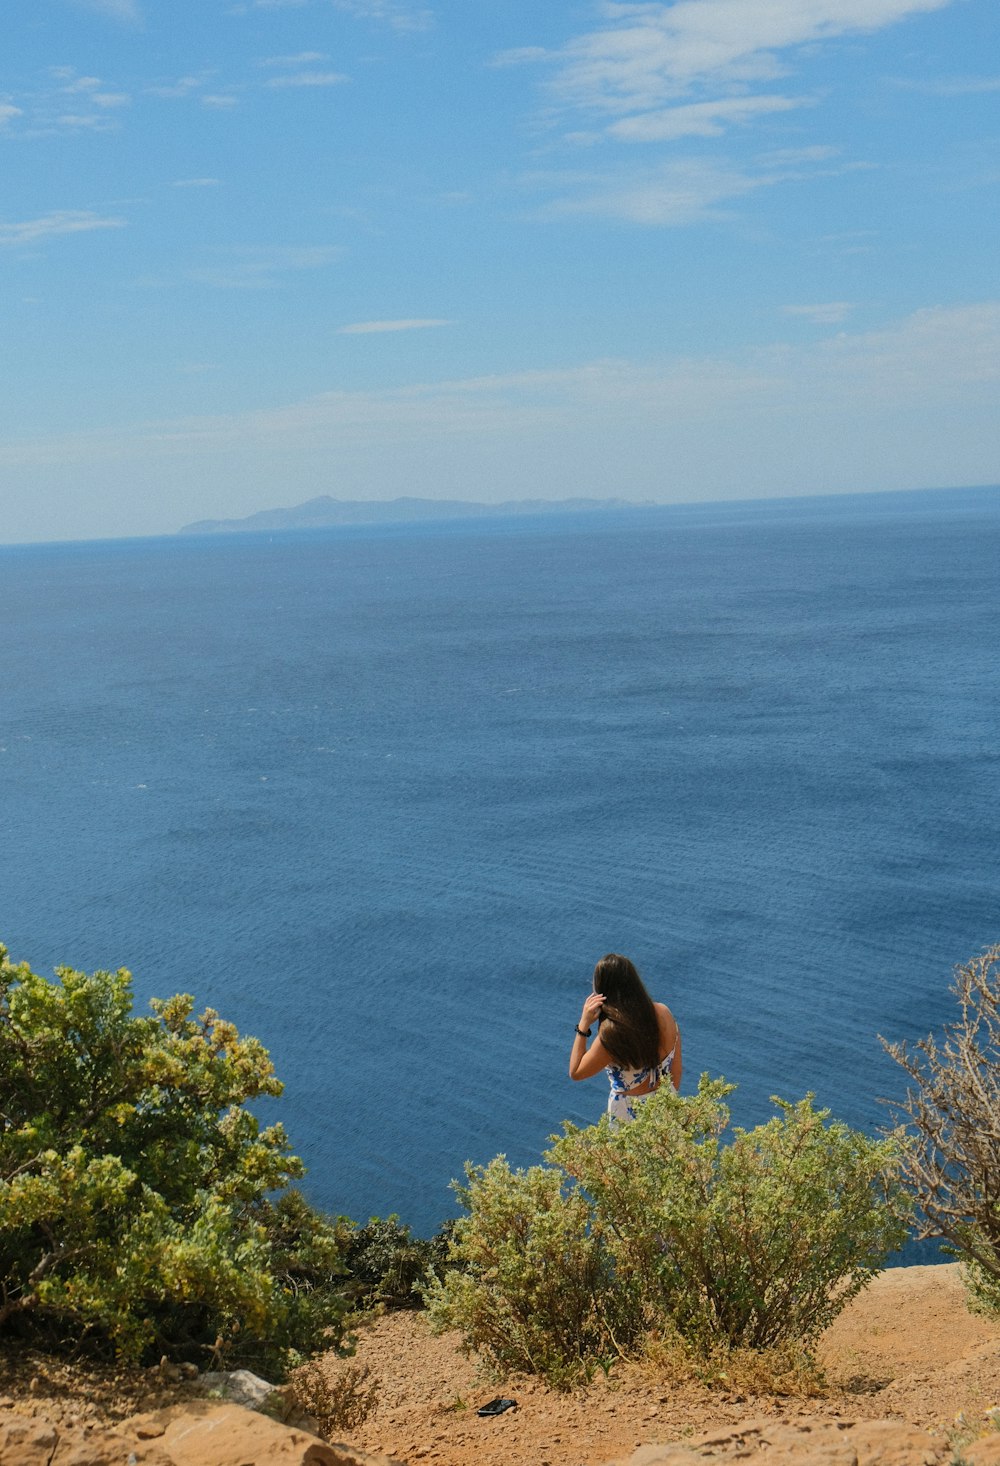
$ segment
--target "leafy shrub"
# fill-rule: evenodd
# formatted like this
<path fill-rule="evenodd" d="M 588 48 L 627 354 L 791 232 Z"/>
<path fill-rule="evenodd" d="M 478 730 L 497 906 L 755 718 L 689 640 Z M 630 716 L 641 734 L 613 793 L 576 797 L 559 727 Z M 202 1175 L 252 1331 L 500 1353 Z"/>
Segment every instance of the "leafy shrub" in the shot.
<path fill-rule="evenodd" d="M 609 1360 L 619 1352 L 619 1333 L 630 1342 L 634 1328 L 627 1288 L 616 1288 L 610 1257 L 586 1197 L 555 1168 L 538 1167 L 514 1172 L 501 1155 L 484 1167 L 467 1167 L 467 1186 L 455 1188 L 469 1214 L 456 1220 L 450 1250 L 451 1268 L 425 1291 L 432 1326 L 462 1330 L 467 1348 L 478 1352 L 500 1369 L 542 1374 L 558 1385 L 568 1385 L 585 1376 L 596 1362 Z"/>
<path fill-rule="evenodd" d="M 959 1007 L 958 1021 L 946 1027 L 940 1044 L 931 1034 L 916 1045 L 915 1052 L 902 1043 L 882 1043 L 915 1083 L 904 1103 L 892 1107 L 911 1127 L 911 1138 L 903 1157 L 903 1175 L 919 1210 L 918 1237 L 945 1239 L 965 1264 L 965 1277 L 974 1304 L 988 1312 L 1000 1313 L 1000 946 L 995 946 L 955 970 L 952 988 Z"/>
<path fill-rule="evenodd" d="M 906 1234 L 894 1176 L 896 1142 L 870 1139 L 814 1109 L 811 1096 L 794 1105 L 777 1101 L 778 1115 L 753 1131 L 736 1130 L 728 1144 L 721 1143 L 730 1119 L 725 1100 L 733 1087 L 703 1075 L 697 1095 L 685 1100 L 666 1089 L 643 1104 L 635 1122 L 612 1131 L 606 1119 L 584 1130 L 568 1125 L 545 1157 L 552 1165 L 513 1174 L 502 1159 L 470 1173 L 461 1195 L 469 1213 L 456 1224 L 451 1256 L 468 1270 L 449 1274 L 429 1295 L 433 1323 L 463 1329 L 467 1344 L 501 1367 L 526 1369 L 566 1383 L 590 1364 L 637 1351 L 658 1334 L 666 1334 L 707 1355 L 717 1348 L 765 1350 L 790 1344 L 807 1346 L 865 1284 Z"/>
<path fill-rule="evenodd" d="M 345 1261 L 351 1275 L 349 1288 L 351 1297 L 356 1306 L 378 1305 L 389 1310 L 419 1308 L 423 1302 L 422 1292 L 443 1270 L 447 1257 L 451 1228 L 449 1223 L 431 1239 L 414 1238 L 408 1226 L 401 1224 L 396 1214 L 384 1218 L 372 1217 L 365 1226 L 353 1229 L 346 1237 Z"/>
<path fill-rule="evenodd" d="M 342 1237 L 294 1192 L 278 1196 L 303 1170 L 279 1124 L 262 1129 L 245 1103 L 282 1092 L 266 1050 L 210 1010 L 195 1019 L 189 995 L 152 1003 L 153 1016 L 134 1017 L 128 972 L 84 974 L 62 967 L 54 984 L 11 962 L 0 946 L 0 1330 L 28 1332 L 49 1346 L 86 1336 L 132 1359 L 198 1351 L 217 1363 L 240 1361 L 279 1367 L 301 1351 L 341 1337 Z"/>

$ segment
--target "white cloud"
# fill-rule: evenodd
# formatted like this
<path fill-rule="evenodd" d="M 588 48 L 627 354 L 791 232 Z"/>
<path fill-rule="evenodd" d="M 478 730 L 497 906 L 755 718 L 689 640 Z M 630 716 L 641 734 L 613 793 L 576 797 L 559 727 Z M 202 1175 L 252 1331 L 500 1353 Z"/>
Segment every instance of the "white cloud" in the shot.
<path fill-rule="evenodd" d="M 783 166 L 737 165 L 722 158 L 718 163 L 703 157 L 673 158 L 642 166 L 612 166 L 590 170 L 536 172 L 522 177 L 523 186 L 550 194 L 549 200 L 536 211 L 543 218 L 590 216 L 661 227 L 677 227 L 735 217 L 730 205 L 760 189 L 870 168 L 866 162 L 833 163 L 837 150 L 805 149 L 770 155 L 787 160 Z"/>
<path fill-rule="evenodd" d="M 10 103 L 0 102 L 0 127 L 2 127 L 17 117 L 23 116 L 23 110 Z"/>
<path fill-rule="evenodd" d="M 330 87 L 348 82 L 350 78 L 343 73 L 308 71 L 270 77 L 265 84 L 269 88 L 318 87 Z"/>
<path fill-rule="evenodd" d="M 678 227 L 729 216 L 725 205 L 762 187 L 781 181 L 782 174 L 756 175 L 737 169 L 700 160 L 678 160 L 647 169 L 613 170 L 597 173 L 534 174 L 524 182 L 544 188 L 555 196 L 538 211 L 545 217 L 589 216 L 616 219 L 644 225 Z"/>
<path fill-rule="evenodd" d="M 218 110 L 226 110 L 234 108 L 238 105 L 238 98 L 231 93 L 203 94 L 200 99 L 203 106 Z"/>
<path fill-rule="evenodd" d="M 354 323 L 340 327 L 337 334 L 356 335 L 406 331 L 446 326 L 454 323 L 447 319 L 425 318 L 373 321 Z"/>
<path fill-rule="evenodd" d="M 556 85 L 567 101 L 617 112 L 651 109 L 699 81 L 745 82 L 771 78 L 783 69 L 774 54 L 851 33 L 874 31 L 919 13 L 943 8 L 953 0 L 751 0 L 679 0 L 674 4 L 607 4 L 608 26 L 573 39 L 559 54 L 560 70 Z"/>
<path fill-rule="evenodd" d="M 91 98 L 95 105 L 103 109 L 112 109 L 130 105 L 131 97 L 124 93 L 94 93 Z"/>
<path fill-rule="evenodd" d="M 894 79 L 894 85 L 902 89 L 915 91 L 927 94 L 946 97 L 990 94 L 1000 91 L 1000 76 L 982 77 L 968 76 L 966 77 L 947 77 L 922 80 Z"/>
<path fill-rule="evenodd" d="M 294 55 L 276 56 L 262 59 L 257 64 L 262 67 L 291 67 L 310 64 L 324 61 L 328 59 L 326 53 L 314 51 L 305 51 Z"/>
<path fill-rule="evenodd" d="M 177 100 L 187 98 L 207 85 L 212 76 L 211 71 L 196 75 L 188 75 L 180 77 L 176 82 L 151 85 L 146 89 L 149 94 L 167 100 Z"/>
<path fill-rule="evenodd" d="M 790 73 L 801 50 L 844 36 L 875 31 L 920 13 L 944 8 L 955 0 L 688 0 L 615 3 L 611 0 L 599 6 L 604 23 L 545 54 L 552 67 L 548 88 L 560 110 L 578 110 L 604 121 L 605 132 L 619 142 L 668 142 L 687 135 L 718 136 L 729 126 L 745 125 L 771 114 L 807 104 L 807 99 L 774 92 L 773 81 Z M 539 61 L 538 48 L 502 53 L 493 64 Z"/>
<path fill-rule="evenodd" d="M 616 121 L 607 130 L 609 135 L 623 141 L 651 142 L 666 141 L 686 136 L 712 137 L 722 135 L 727 124 L 748 122 L 764 114 L 788 111 L 804 105 L 803 100 L 779 95 L 762 95 L 754 97 L 730 97 L 676 106 L 652 112 L 641 113 Z"/>
<path fill-rule="evenodd" d="M 230 251 L 218 264 L 197 267 L 186 271 L 186 278 L 195 283 L 217 289 L 257 290 L 275 288 L 284 274 L 325 267 L 342 257 L 343 250 L 335 246 L 250 246 Z"/>
<path fill-rule="evenodd" d="M 98 113 L 80 114 L 61 114 L 55 119 L 57 126 L 64 128 L 78 130 L 108 131 L 113 129 L 115 125 L 104 116 Z"/>
<path fill-rule="evenodd" d="M 840 151 L 837 147 L 826 145 L 796 147 L 772 150 L 759 155 L 758 162 L 769 167 L 796 167 L 808 164 L 832 161 L 840 155 Z"/>
<path fill-rule="evenodd" d="M 782 308 L 783 313 L 790 316 L 804 318 L 813 324 L 823 326 L 841 324 L 855 307 L 850 302 L 829 302 L 815 305 L 787 305 Z"/>
<path fill-rule="evenodd" d="M 71 0 L 74 4 L 109 16 L 114 19 L 137 24 L 141 19 L 141 13 L 135 0 Z"/>
<path fill-rule="evenodd" d="M 332 0 L 333 5 L 338 9 L 355 16 L 386 24 L 399 31 L 424 31 L 433 24 L 433 12 L 428 8 L 403 0 Z"/>
<path fill-rule="evenodd" d="M 497 68 L 541 61 L 549 58 L 550 54 L 544 47 L 536 46 L 524 46 L 506 50 L 497 54 L 490 64 Z"/>
<path fill-rule="evenodd" d="M 202 188 L 215 187 L 219 186 L 220 180 L 212 177 L 203 177 L 199 178 L 183 179 L 173 181 L 171 186 L 177 188 Z"/>
<path fill-rule="evenodd" d="M 53 212 L 39 218 L 15 223 L 0 223 L 0 245 L 16 246 L 30 244 L 49 237 L 108 229 L 118 229 L 126 226 L 127 221 L 120 217 L 103 217 L 88 211 L 73 211 L 66 210 Z"/>

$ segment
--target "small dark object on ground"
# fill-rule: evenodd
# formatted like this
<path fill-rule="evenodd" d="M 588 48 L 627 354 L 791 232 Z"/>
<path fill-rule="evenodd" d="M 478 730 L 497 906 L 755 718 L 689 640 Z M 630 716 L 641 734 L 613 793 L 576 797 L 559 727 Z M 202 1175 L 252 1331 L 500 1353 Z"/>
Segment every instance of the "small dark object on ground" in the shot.
<path fill-rule="evenodd" d="M 477 1415 L 484 1417 L 497 1416 L 512 1408 L 517 1408 L 517 1401 L 508 1398 L 496 1397 L 477 1410 Z"/>

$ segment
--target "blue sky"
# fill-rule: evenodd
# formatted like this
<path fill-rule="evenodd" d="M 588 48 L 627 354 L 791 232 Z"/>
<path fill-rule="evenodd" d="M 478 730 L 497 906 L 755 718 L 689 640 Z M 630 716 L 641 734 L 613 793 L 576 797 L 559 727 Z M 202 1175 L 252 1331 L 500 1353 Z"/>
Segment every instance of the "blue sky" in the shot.
<path fill-rule="evenodd" d="M 348 499 L 612 496 L 665 502 L 984 483 L 1000 481 L 1000 61 L 995 0 L 678 0 L 674 4 L 529 0 L 8 0 L 0 30 L 0 270 L 5 382 L 0 399 L 0 541 L 169 533 L 192 518 L 239 516 L 324 493 Z"/>

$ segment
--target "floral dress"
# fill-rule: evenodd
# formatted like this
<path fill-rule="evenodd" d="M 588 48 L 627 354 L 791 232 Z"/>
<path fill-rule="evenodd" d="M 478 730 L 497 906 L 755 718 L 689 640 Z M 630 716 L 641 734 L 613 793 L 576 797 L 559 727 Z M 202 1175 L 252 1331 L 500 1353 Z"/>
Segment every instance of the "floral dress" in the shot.
<path fill-rule="evenodd" d="M 663 1078 L 670 1078 L 670 1067 L 676 1052 L 676 1040 L 669 1054 L 656 1065 L 637 1070 L 613 1065 L 607 1067 L 611 1089 L 608 1104 L 608 1111 L 612 1125 L 627 1123 L 636 1118 L 636 1107 L 655 1092 Z M 653 1087 L 644 1094 L 628 1093 L 649 1081 L 653 1080 Z"/>

